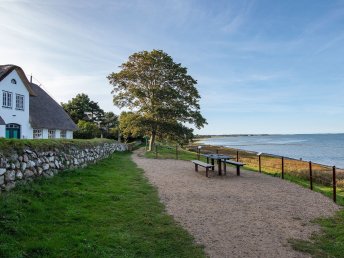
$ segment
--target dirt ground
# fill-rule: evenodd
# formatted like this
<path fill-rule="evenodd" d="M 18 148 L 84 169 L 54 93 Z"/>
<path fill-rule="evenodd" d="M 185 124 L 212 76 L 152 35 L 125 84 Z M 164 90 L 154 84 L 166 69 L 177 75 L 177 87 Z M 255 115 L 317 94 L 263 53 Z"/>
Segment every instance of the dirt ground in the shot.
<path fill-rule="evenodd" d="M 235 167 L 228 167 L 227 176 L 218 176 L 216 172 L 211 172 L 211 177 L 206 179 L 204 169 L 200 168 L 198 173 L 194 171 L 194 165 L 187 161 L 144 159 L 137 150 L 132 157 L 135 163 L 145 171 L 145 175 L 153 185 L 157 187 L 161 201 L 165 204 L 168 213 L 194 236 L 196 243 L 204 245 L 206 253 L 211 257 L 298 257 L 309 257 L 309 255 L 294 251 L 288 243 L 288 239 L 308 239 L 311 234 L 319 229 L 317 225 L 310 222 L 315 218 L 333 215 L 339 208 L 332 200 L 320 194 L 283 180 L 266 175 L 243 170 L 240 176 L 236 176 Z"/>

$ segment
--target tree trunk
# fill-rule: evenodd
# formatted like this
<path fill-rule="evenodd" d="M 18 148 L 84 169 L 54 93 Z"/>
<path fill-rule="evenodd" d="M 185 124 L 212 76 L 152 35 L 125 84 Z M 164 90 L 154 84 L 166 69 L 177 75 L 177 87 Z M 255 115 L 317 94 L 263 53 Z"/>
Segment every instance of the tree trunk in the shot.
<path fill-rule="evenodd" d="M 156 133 L 157 132 L 153 131 L 151 137 L 150 138 L 148 151 L 152 151 L 153 150 L 154 142 L 155 144 Z"/>

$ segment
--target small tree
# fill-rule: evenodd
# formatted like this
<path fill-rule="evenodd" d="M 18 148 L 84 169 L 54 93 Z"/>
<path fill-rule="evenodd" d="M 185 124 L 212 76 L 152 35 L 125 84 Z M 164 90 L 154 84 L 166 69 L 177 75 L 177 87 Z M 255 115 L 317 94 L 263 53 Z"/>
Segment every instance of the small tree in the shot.
<path fill-rule="evenodd" d="M 132 112 L 123 112 L 120 114 L 119 121 L 119 129 L 126 143 L 130 137 L 135 137 L 139 136 L 143 134 L 144 130 L 142 126 L 141 118 L 139 114 Z"/>
<path fill-rule="evenodd" d="M 200 96 L 195 86 L 197 83 L 191 76 L 187 74 L 187 69 L 179 64 L 174 62 L 170 56 L 161 50 L 154 50 L 150 52 L 145 51 L 132 54 L 127 62 L 123 63 L 119 72 L 110 74 L 108 77 L 110 83 L 113 87 L 112 93 L 114 94 L 113 99 L 115 105 L 121 108 L 126 107 L 137 112 L 140 127 L 150 136 L 149 150 L 151 150 L 157 136 L 165 137 L 172 136 L 179 139 L 185 139 L 190 138 L 191 128 L 186 127 L 186 124 L 193 124 L 197 128 L 203 127 L 206 122 L 200 112 L 199 100 Z"/>
<path fill-rule="evenodd" d="M 75 138 L 84 139 L 89 139 L 96 138 L 99 134 L 100 136 L 100 130 L 96 124 L 92 122 L 81 120 L 80 119 L 77 125 L 79 129 L 76 132 L 75 130 L 74 136 Z"/>
<path fill-rule="evenodd" d="M 104 137 L 109 138 L 115 138 L 118 132 L 118 126 L 119 122 L 118 120 L 118 116 L 116 115 L 112 112 L 105 112 L 103 118 L 102 122 L 100 124 L 101 127 L 104 132 Z"/>

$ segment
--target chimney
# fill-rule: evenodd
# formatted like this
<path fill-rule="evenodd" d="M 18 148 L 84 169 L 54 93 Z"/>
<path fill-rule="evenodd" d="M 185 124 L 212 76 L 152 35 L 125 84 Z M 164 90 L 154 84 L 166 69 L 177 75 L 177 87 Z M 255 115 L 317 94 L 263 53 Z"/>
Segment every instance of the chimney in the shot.
<path fill-rule="evenodd" d="M 32 73 L 30 76 L 30 83 L 32 83 Z"/>

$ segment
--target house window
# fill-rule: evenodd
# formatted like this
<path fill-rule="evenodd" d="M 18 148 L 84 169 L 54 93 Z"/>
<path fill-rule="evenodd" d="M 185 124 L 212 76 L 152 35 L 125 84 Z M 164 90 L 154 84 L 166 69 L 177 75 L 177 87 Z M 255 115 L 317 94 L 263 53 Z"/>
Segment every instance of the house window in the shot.
<path fill-rule="evenodd" d="M 61 138 L 65 139 L 66 137 L 66 130 L 61 130 L 60 133 L 60 138 Z"/>
<path fill-rule="evenodd" d="M 14 79 L 12 79 L 11 82 L 13 84 L 17 84 L 16 80 Z"/>
<path fill-rule="evenodd" d="M 3 91 L 3 105 L 1 106 L 8 108 L 12 108 L 12 93 L 13 92 Z"/>
<path fill-rule="evenodd" d="M 33 139 L 42 139 L 43 137 L 42 129 L 33 129 Z"/>
<path fill-rule="evenodd" d="M 16 94 L 16 109 L 19 110 L 24 110 L 24 96 L 19 94 Z"/>
<path fill-rule="evenodd" d="M 49 139 L 53 139 L 56 138 L 55 130 L 48 130 L 48 137 Z"/>

